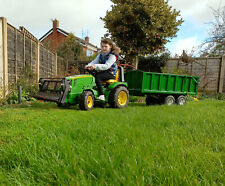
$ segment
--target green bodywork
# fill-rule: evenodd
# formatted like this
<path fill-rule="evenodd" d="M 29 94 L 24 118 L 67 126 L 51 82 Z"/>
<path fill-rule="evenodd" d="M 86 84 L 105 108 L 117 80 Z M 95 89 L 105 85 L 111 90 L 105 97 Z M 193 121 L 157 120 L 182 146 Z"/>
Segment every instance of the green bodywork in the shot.
<path fill-rule="evenodd" d="M 75 104 L 79 103 L 80 96 L 84 90 L 85 91 L 88 90 L 93 92 L 94 97 L 97 98 L 99 95 L 95 82 L 95 77 L 89 74 L 84 74 L 86 75 L 77 75 L 66 77 L 65 79 L 70 82 L 70 89 L 65 100 L 65 104 Z M 103 88 L 103 89 L 106 100 L 106 102 L 108 102 L 108 98 L 110 93 L 115 87 L 119 86 L 123 86 L 127 87 L 127 83 L 125 82 L 115 82 L 105 87 L 104 85 Z M 96 99 L 94 100 L 98 101 Z"/>
<path fill-rule="evenodd" d="M 150 94 L 156 94 L 187 95 L 196 95 L 198 89 L 199 77 L 195 76 L 178 75 L 170 74 L 159 73 L 145 72 L 137 70 L 133 70 L 135 71 L 130 71 L 126 73 L 125 74 L 125 80 L 128 84 L 129 94 L 135 96 L 140 96 Z"/>

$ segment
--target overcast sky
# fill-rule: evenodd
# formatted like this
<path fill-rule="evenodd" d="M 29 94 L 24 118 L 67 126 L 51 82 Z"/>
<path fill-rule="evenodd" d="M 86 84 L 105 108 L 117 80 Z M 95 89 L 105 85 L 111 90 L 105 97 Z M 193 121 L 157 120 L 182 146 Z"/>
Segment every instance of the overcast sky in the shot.
<path fill-rule="evenodd" d="M 52 19 L 59 19 L 59 27 L 65 31 L 74 33 L 76 36 L 80 37 L 88 35 L 90 38 L 90 42 L 99 46 L 100 39 L 106 31 L 103 23 L 99 18 L 105 16 L 107 10 L 109 10 L 112 4 L 110 0 L 57 0 L 0 0 L 0 17 L 6 17 L 8 22 L 17 28 L 22 25 L 29 30 L 32 34 L 38 38 L 42 37 L 46 32 L 52 28 Z M 169 0 L 169 3 L 176 9 L 181 11 L 181 14 L 185 22 L 181 26 L 176 38 L 175 38 L 167 45 L 173 55 L 176 53 L 180 55 L 183 49 L 191 51 L 193 47 L 199 45 L 207 36 L 207 31 L 209 26 L 207 23 L 213 20 L 211 8 L 216 9 L 221 6 L 225 6 L 225 0 Z"/>

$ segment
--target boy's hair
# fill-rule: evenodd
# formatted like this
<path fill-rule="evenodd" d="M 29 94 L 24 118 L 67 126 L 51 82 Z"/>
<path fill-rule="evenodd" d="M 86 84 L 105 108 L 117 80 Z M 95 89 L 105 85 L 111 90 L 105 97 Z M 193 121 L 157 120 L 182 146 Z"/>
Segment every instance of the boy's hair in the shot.
<path fill-rule="evenodd" d="M 113 41 L 109 38 L 103 38 L 101 41 L 101 45 L 102 43 L 110 45 L 112 48 L 112 53 L 116 55 L 118 55 L 120 53 L 120 49 L 117 47 L 116 46 Z"/>

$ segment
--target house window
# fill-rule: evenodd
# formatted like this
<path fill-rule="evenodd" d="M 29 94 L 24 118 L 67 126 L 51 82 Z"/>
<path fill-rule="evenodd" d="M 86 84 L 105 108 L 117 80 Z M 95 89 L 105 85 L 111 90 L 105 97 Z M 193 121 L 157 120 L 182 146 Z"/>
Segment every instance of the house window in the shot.
<path fill-rule="evenodd" d="M 89 56 L 93 55 L 94 53 L 92 50 L 88 49 L 86 51 L 86 55 Z"/>

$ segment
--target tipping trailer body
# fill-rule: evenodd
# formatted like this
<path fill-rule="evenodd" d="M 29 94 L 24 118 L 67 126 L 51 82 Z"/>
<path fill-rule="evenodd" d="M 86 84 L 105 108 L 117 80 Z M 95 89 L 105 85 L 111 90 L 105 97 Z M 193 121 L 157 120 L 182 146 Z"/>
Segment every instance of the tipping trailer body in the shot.
<path fill-rule="evenodd" d="M 125 80 L 128 84 L 128 88 L 130 95 L 135 96 L 141 96 L 150 94 L 167 95 L 196 95 L 197 93 L 199 81 L 199 77 L 195 76 L 180 75 L 161 73 L 144 72 L 139 70 L 132 70 L 134 71 L 129 71 L 125 73 Z"/>

